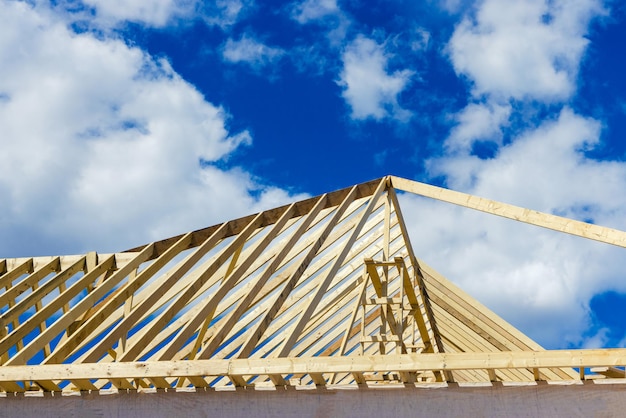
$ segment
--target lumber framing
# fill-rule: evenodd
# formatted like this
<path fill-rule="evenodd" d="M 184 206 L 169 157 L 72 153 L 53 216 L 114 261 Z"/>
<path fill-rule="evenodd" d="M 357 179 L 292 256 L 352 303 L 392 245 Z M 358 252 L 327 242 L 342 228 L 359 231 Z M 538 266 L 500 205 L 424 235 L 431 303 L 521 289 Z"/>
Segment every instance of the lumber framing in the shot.
<path fill-rule="evenodd" d="M 421 382 L 568 381 L 586 379 L 625 378 L 626 350 L 546 350 L 446 279 L 414 254 L 396 191 L 402 191 L 625 248 L 626 233 L 396 177 L 388 176 L 114 254 L 85 254 L 0 260 L 0 392 L 131 390 L 248 386 L 417 384 Z"/>
<path fill-rule="evenodd" d="M 101 379 L 110 380 L 145 379 L 158 380 L 166 387 L 176 387 L 162 377 L 166 376 L 174 380 L 182 378 L 201 378 L 227 376 L 261 375 L 265 374 L 286 376 L 295 374 L 366 373 L 384 373 L 390 370 L 398 372 L 415 372 L 435 370 L 457 371 L 462 370 L 486 370 L 552 368 L 580 368 L 605 367 L 602 371 L 607 369 L 620 370 L 612 366 L 626 364 L 626 349 L 588 349 L 584 350 L 552 350 L 517 352 L 452 353 L 401 354 L 355 356 L 346 361 L 340 357 L 309 357 L 258 359 L 219 359 L 147 362 L 118 362 L 73 364 L 69 369 L 67 365 L 43 365 L 5 366 L 0 369 L 0 386 L 17 380 L 50 381 Z M 612 372 L 622 378 L 624 373 Z"/>

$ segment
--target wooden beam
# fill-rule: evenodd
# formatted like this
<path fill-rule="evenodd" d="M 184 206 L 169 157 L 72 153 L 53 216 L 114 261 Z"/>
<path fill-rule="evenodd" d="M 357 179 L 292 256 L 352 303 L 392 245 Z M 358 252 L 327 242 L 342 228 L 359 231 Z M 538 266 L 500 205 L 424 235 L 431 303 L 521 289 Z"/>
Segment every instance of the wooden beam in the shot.
<path fill-rule="evenodd" d="M 612 366 L 610 367 L 597 367 L 591 368 L 591 372 L 599 374 L 604 376 L 608 378 L 626 378 L 626 373 L 624 369 L 617 368 Z"/>
<path fill-rule="evenodd" d="M 331 373 L 406 372 L 442 370 L 475 370 L 592 367 L 601 366 L 614 366 L 626 364 L 626 349 L 594 349 L 590 350 L 557 350 L 517 352 L 465 353 L 442 353 L 336 357 L 241 359 L 106 363 L 21 366 L 4 366 L 0 368 L 0 384 L 22 381 L 54 381 L 84 379 L 136 379 L 170 377 L 265 375 L 270 374 L 284 375 L 293 374 Z"/>
<path fill-rule="evenodd" d="M 433 311 L 431 306 L 427 288 L 423 279 L 420 265 L 413 251 L 410 238 L 393 185 L 393 177 L 389 177 L 389 181 L 391 186 L 387 192 L 393 204 L 401 231 L 406 244 L 411 266 L 413 267 L 413 273 L 417 281 L 417 287 L 423 303 L 423 308 L 419 305 L 418 312 L 414 312 L 414 317 L 418 324 L 418 328 L 425 345 L 424 352 L 444 352 L 444 348 Z M 436 373 L 437 380 L 443 380 L 444 376 L 446 381 L 451 382 L 455 381 L 452 372 L 446 371 L 442 377 L 441 373 Z M 426 319 L 428 320 L 433 335 L 434 345 L 428 333 L 424 333 Z"/>
<path fill-rule="evenodd" d="M 392 202 L 400 229 L 408 252 L 410 263 L 413 268 L 413 273 L 417 280 L 417 287 L 423 306 L 414 315 L 415 320 L 418 321 L 418 328 L 425 345 L 425 352 L 445 352 L 442 344 L 435 317 L 433 314 L 426 286 L 423 279 L 419 262 L 413 251 L 411 242 L 395 191 L 390 187 L 388 194 Z M 425 323 L 426 319 L 429 322 L 435 344 L 431 340 L 430 335 L 424 331 L 426 327 Z"/>
<path fill-rule="evenodd" d="M 570 219 L 512 205 L 472 195 L 393 176 L 391 176 L 391 181 L 394 188 L 404 191 L 427 197 L 510 219 L 553 230 L 626 248 L 626 232 L 614 229 Z"/>
<path fill-rule="evenodd" d="M 30 262 L 32 259 L 33 270 L 36 270 L 47 264 L 54 259 L 58 257 L 60 260 L 61 269 L 65 269 L 69 266 L 73 264 L 79 259 L 83 258 L 86 255 L 82 254 L 83 255 L 61 255 L 32 257 L 10 258 L 0 260 L 0 278 L 5 273 L 26 262 Z M 99 254 L 100 257 L 105 258 L 113 254 Z M 2 272 L 2 263 L 4 262 L 6 271 Z"/>

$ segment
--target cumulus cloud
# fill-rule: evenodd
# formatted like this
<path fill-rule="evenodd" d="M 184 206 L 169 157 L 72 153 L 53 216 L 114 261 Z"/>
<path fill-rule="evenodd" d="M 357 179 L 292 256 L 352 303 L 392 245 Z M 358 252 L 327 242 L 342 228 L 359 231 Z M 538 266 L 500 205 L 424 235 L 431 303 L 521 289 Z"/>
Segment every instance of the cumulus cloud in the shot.
<path fill-rule="evenodd" d="M 82 252 L 93 249 L 100 251 L 119 250 L 172 234 L 197 228 L 278 204 L 288 199 L 288 194 L 282 190 L 260 186 L 245 170 L 219 170 L 212 162 L 227 158 L 230 153 L 252 140 L 246 131 L 231 133 L 228 128 L 229 115 L 220 107 L 207 102 L 198 91 L 172 70 L 167 62 L 156 60 L 141 50 L 116 39 L 96 38 L 88 33 L 77 34 L 67 29 L 65 22 L 43 6 L 33 6 L 26 3 L 1 1 L 0 7 L 0 91 L 4 98 L 0 103 L 0 141 L 3 151 L 0 155 L 0 236 L 0 253 L 4 256 L 19 256 L 26 247 L 29 253 L 55 253 L 61 245 L 64 251 Z"/>
<path fill-rule="evenodd" d="M 574 2 L 538 0 L 518 2 L 504 2 L 497 0 L 486 0 L 480 4 L 474 17 L 466 16 L 457 27 L 448 45 L 449 54 L 456 72 L 469 78 L 473 85 L 475 95 L 491 95 L 502 98 L 533 99 L 552 102 L 567 99 L 574 91 L 580 60 L 588 41 L 585 37 L 589 20 L 603 12 L 597 0 L 583 0 Z"/>
<path fill-rule="evenodd" d="M 258 70 L 263 67 L 274 63 L 282 57 L 285 53 L 284 49 L 268 46 L 248 35 L 244 35 L 238 40 L 228 39 L 223 48 L 222 53 L 223 59 L 228 62 L 235 63 L 245 63 Z"/>
<path fill-rule="evenodd" d="M 498 145 L 502 130 L 506 127 L 512 112 L 511 103 L 529 103 L 531 107 L 538 103 L 550 105 L 564 105 L 576 91 L 579 66 L 589 40 L 585 38 L 590 20 L 606 13 L 597 0 L 583 0 L 572 3 L 563 1 L 533 0 L 521 2 L 503 2 L 495 0 L 485 0 L 478 3 L 474 11 L 465 15 L 455 29 L 446 49 L 455 71 L 466 79 L 471 87 L 469 102 L 466 108 L 453 117 L 456 125 L 445 144 L 447 152 L 471 152 L 475 143 L 486 140 Z"/>
<path fill-rule="evenodd" d="M 401 107 L 398 101 L 398 96 L 409 84 L 413 72 L 407 69 L 399 70 L 389 73 L 387 69 L 390 56 L 385 50 L 384 46 L 371 39 L 359 35 L 354 41 L 347 46 L 343 54 L 343 69 L 340 75 L 339 85 L 343 87 L 342 95 L 351 109 L 352 119 L 359 120 L 371 119 L 378 120 L 390 118 L 400 121 L 407 121 L 411 116 L 411 112 Z"/>

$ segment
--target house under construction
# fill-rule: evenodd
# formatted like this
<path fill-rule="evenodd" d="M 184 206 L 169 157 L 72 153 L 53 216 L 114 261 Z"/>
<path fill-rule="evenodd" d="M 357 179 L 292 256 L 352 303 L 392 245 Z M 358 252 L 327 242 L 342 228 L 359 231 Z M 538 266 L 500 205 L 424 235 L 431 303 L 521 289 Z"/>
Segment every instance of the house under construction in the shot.
<path fill-rule="evenodd" d="M 386 177 L 114 254 L 87 253 L 83 255 L 0 259 L 0 416 L 220 416 L 239 417 L 262 416 L 361 416 L 615 416 L 626 410 L 626 349 L 576 350 L 546 350 L 458 288 L 413 253 L 396 192 L 410 193 L 626 248 L 626 233 L 395 177 Z"/>

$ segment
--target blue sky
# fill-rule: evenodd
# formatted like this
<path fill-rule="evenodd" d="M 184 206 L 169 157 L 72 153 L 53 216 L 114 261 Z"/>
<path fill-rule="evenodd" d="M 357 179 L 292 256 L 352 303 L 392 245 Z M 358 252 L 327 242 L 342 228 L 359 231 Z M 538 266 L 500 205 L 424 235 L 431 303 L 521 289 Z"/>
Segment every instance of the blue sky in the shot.
<path fill-rule="evenodd" d="M 560 215 L 626 230 L 626 54 L 626 7 L 621 2 L 594 0 L 375 1 L 303 0 L 264 3 L 258 0 L 100 0 L 0 1 L 0 255 L 4 257 L 116 251 L 302 198 L 392 174 Z M 404 195 L 402 202 L 418 255 L 546 347 L 622 346 L 626 345 L 624 251 Z"/>

